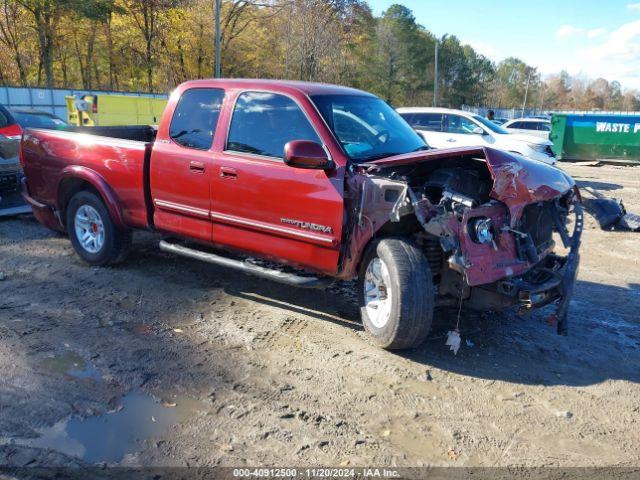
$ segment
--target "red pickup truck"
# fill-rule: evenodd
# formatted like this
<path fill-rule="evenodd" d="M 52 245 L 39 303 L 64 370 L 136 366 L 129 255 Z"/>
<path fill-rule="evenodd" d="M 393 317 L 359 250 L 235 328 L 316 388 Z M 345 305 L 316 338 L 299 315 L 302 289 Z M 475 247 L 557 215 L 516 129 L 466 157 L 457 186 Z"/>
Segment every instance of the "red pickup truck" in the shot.
<path fill-rule="evenodd" d="M 391 349 L 412 347 L 422 342 L 429 331 L 435 306 L 449 304 L 479 309 L 534 308 L 556 302 L 558 333 L 567 333 L 566 313 L 577 271 L 582 217 L 578 191 L 572 179 L 560 169 L 487 147 L 432 150 L 389 105 L 373 95 L 358 90 L 331 85 L 285 81 L 237 80 L 204 80 L 184 83 L 172 93 L 157 132 L 149 127 L 100 128 L 77 132 L 26 130 L 19 154 L 26 174 L 22 192 L 40 223 L 68 234 L 79 256 L 93 266 L 122 261 L 130 246 L 132 229 L 148 229 L 164 234 L 160 249 L 301 287 L 318 287 L 331 278 L 357 279 L 363 324 L 380 346 Z M 553 253 L 556 238 L 564 242 L 565 256 Z"/>

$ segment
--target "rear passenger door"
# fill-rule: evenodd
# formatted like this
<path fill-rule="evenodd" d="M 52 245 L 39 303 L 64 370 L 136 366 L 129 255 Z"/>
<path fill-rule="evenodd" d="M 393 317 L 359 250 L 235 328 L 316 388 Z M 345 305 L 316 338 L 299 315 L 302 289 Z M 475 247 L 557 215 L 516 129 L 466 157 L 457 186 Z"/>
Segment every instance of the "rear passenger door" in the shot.
<path fill-rule="evenodd" d="M 335 273 L 339 255 L 339 239 L 341 234 L 343 211 L 343 174 L 333 171 L 299 169 L 287 166 L 283 160 L 284 145 L 291 140 L 309 140 L 322 143 L 318 133 L 297 101 L 284 94 L 260 91 L 245 91 L 239 93 L 233 107 L 224 150 L 216 155 L 216 166 L 212 184 L 213 243 L 229 246 L 266 257 L 283 260 L 327 273 Z"/>
<path fill-rule="evenodd" d="M 154 143 L 151 159 L 150 182 L 154 205 L 154 223 L 156 228 L 183 236 L 206 241 L 211 241 L 212 227 L 210 216 L 210 189 L 211 179 L 214 174 L 212 145 L 224 96 L 224 90 L 211 88 L 193 88 L 183 92 L 177 104 L 169 127 L 168 138 L 159 140 Z"/>

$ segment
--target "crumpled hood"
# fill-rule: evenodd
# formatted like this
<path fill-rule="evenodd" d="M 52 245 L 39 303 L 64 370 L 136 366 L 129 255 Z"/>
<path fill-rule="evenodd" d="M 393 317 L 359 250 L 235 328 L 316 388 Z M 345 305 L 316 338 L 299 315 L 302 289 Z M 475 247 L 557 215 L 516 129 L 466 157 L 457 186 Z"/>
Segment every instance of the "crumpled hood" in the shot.
<path fill-rule="evenodd" d="M 526 205 L 542 201 L 552 200 L 566 193 L 575 186 L 575 182 L 570 176 L 560 169 L 541 162 L 529 159 L 519 155 L 487 148 L 484 153 L 494 181 L 491 197 L 506 204 L 510 211 L 512 227 L 520 217 Z"/>
<path fill-rule="evenodd" d="M 396 156 L 374 161 L 368 164 L 374 167 L 383 168 L 424 162 L 441 159 L 471 156 L 478 158 L 484 158 L 493 180 L 493 186 L 490 196 L 494 199 L 503 202 L 508 208 L 510 212 L 510 221 L 512 228 L 519 219 L 525 206 L 541 201 L 552 200 L 566 193 L 575 186 L 575 182 L 568 174 L 557 168 L 538 161 L 532 160 L 519 155 L 484 147 L 466 147 L 459 148 L 423 151 Z"/>

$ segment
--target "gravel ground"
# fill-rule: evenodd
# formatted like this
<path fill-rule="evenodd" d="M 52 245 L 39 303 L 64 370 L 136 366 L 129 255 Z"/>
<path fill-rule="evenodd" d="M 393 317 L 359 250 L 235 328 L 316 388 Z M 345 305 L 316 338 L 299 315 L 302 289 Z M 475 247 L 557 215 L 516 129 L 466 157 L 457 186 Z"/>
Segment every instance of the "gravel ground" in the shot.
<path fill-rule="evenodd" d="M 463 466 L 640 466 L 640 267 L 640 233 L 600 231 L 588 217 L 579 280 L 571 310 L 570 337 L 558 337 L 546 323 L 544 310 L 524 319 L 513 313 L 461 316 L 463 346 L 455 357 L 445 345 L 444 334 L 456 320 L 455 312 L 439 311 L 437 324 L 424 346 L 398 355 L 373 347 L 361 326 L 349 283 L 318 291 L 297 290 L 159 252 L 155 237 L 141 234 L 128 261 L 115 268 L 89 268 L 76 257 L 68 240 L 41 227 L 31 216 L 0 221 L 0 407 L 0 465 L 79 465 L 103 461 L 119 465 L 388 466 L 452 465 Z M 597 167 L 569 165 L 565 167 L 580 183 L 606 195 L 624 199 L 628 210 L 640 213 L 640 167 Z"/>

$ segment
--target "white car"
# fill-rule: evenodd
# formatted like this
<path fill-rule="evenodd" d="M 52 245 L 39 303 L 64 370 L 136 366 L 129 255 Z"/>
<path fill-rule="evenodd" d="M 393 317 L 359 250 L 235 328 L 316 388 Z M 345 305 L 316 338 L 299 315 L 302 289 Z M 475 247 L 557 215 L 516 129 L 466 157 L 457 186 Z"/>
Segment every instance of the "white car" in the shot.
<path fill-rule="evenodd" d="M 459 110 L 439 108 L 422 108 L 398 108 L 398 112 L 424 139 L 428 145 L 434 148 L 447 148 L 459 146 L 485 146 L 516 153 L 529 158 L 555 166 L 556 160 L 551 148 L 553 142 L 536 136 L 520 134 L 512 134 L 500 126 L 476 114 Z"/>
<path fill-rule="evenodd" d="M 541 138 L 548 139 L 551 131 L 551 123 L 549 120 L 534 118 L 520 118 L 506 122 L 501 126 L 511 133 L 523 133 L 537 136 Z"/>

